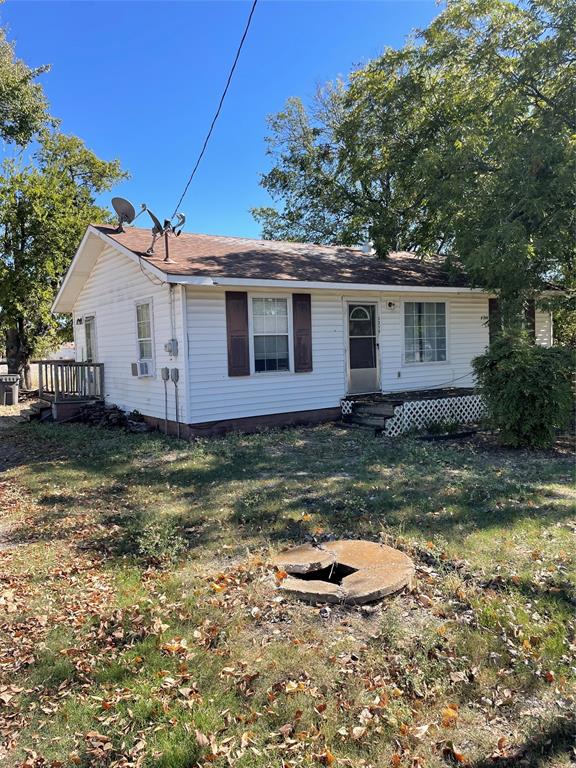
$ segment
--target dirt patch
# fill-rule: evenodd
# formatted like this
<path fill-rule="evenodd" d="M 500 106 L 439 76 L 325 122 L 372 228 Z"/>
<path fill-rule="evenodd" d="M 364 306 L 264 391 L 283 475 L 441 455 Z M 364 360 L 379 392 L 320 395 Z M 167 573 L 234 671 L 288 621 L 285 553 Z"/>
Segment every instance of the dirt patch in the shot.
<path fill-rule="evenodd" d="M 568 433 L 558 436 L 551 448 L 545 449 L 521 449 L 504 446 L 499 442 L 499 437 L 497 433 L 485 431 L 479 431 L 469 437 L 457 439 L 446 438 L 442 440 L 444 445 L 451 445 L 455 447 L 468 449 L 471 447 L 479 452 L 490 454 L 495 454 L 507 457 L 520 457 L 524 454 L 530 457 L 536 457 L 540 456 L 544 458 L 563 457 L 576 455 L 576 434 Z"/>

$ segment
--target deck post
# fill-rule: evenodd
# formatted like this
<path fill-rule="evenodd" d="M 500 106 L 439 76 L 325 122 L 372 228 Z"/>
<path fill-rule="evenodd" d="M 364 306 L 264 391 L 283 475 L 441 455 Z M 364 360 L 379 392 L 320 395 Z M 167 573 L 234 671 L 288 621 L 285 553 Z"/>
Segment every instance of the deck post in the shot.
<path fill-rule="evenodd" d="M 39 399 L 42 399 L 43 393 L 43 364 L 41 361 L 38 365 L 38 371 L 39 393 Z"/>
<path fill-rule="evenodd" d="M 104 398 L 104 366 L 101 362 L 99 365 L 98 363 L 99 371 L 99 386 L 98 397 L 103 400 Z"/>
<path fill-rule="evenodd" d="M 54 367 L 55 378 L 54 385 L 54 398 L 55 402 L 59 402 L 60 388 L 60 382 L 59 369 L 60 367 L 57 363 Z"/>

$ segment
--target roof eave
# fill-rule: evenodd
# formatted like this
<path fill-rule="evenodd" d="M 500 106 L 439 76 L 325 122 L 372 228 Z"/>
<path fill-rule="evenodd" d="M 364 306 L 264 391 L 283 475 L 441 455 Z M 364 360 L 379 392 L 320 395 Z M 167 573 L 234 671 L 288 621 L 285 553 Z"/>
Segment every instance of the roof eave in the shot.
<path fill-rule="evenodd" d="M 73 301 L 70 305 L 68 298 L 73 274 L 78 268 L 78 266 L 83 257 L 86 245 L 91 235 L 96 234 L 96 230 L 90 225 L 86 230 L 79 246 L 61 283 L 55 298 L 54 299 L 51 308 L 51 313 L 67 313 L 72 311 Z"/>
<path fill-rule="evenodd" d="M 458 286 L 429 286 L 401 284 L 382 284 L 317 281 L 307 281 L 288 279 L 283 280 L 275 279 L 233 278 L 216 277 L 210 278 L 164 273 L 167 282 L 188 285 L 198 285 L 221 286 L 287 288 L 303 288 L 315 290 L 362 291 L 382 292 L 453 293 L 485 293 L 484 289 Z"/>
<path fill-rule="evenodd" d="M 166 282 L 166 274 L 155 266 L 151 264 L 137 254 L 122 245 L 112 238 L 103 233 L 95 225 L 89 225 L 66 273 L 51 307 L 51 313 L 71 313 L 77 298 L 85 281 L 81 281 L 80 287 L 72 288 L 74 278 L 86 257 L 89 242 L 95 238 L 107 245 L 111 246 L 164 282 Z M 86 278 L 93 266 L 94 259 L 88 258 L 88 267 L 85 271 Z"/>

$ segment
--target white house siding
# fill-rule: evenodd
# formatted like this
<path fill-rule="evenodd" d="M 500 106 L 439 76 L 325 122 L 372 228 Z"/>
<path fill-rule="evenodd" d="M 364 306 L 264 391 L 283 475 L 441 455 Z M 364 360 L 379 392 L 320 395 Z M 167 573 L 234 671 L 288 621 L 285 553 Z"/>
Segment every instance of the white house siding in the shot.
<path fill-rule="evenodd" d="M 487 318 L 488 314 L 488 298 L 479 294 L 458 295 L 420 294 L 406 294 L 399 298 L 391 295 L 386 297 L 396 302 L 396 310 L 386 311 L 387 301 L 382 302 L 380 351 L 381 355 L 381 390 L 390 392 L 441 386 L 468 387 L 474 384 L 471 361 L 474 357 L 482 353 L 488 344 Z M 403 327 L 404 301 L 444 301 L 446 305 L 447 345 L 447 358 L 446 362 L 404 364 L 404 336 Z"/>
<path fill-rule="evenodd" d="M 311 292 L 313 363 L 313 371 L 309 373 L 278 373 L 256 374 L 244 377 L 228 377 L 227 344 L 224 290 L 187 288 L 188 343 L 189 347 L 190 424 L 260 415 L 337 407 L 345 385 L 342 302 L 338 295 L 319 291 Z M 290 295 L 285 291 L 254 291 L 254 295 Z"/>
<path fill-rule="evenodd" d="M 483 351 L 488 343 L 488 300 L 484 295 L 398 292 L 377 293 L 310 290 L 312 301 L 313 372 L 307 373 L 275 373 L 236 377 L 228 377 L 224 287 L 173 287 L 171 309 L 168 285 L 146 276 L 136 263 L 114 249 L 104 247 L 75 304 L 73 318 L 77 360 L 86 359 L 84 324 L 78 325 L 76 319 L 91 315 L 96 317 L 96 361 L 104 363 L 106 400 L 128 410 L 135 409 L 146 415 L 164 419 L 164 385 L 160 376 L 161 366 L 178 367 L 180 374 L 180 422 L 193 423 L 336 407 L 347 392 L 346 301 L 376 301 L 379 307 L 380 329 L 379 333 L 381 389 L 388 392 L 442 386 L 468 386 L 472 384 L 471 359 Z M 448 359 L 445 363 L 407 365 L 403 363 L 403 301 L 445 301 L 447 305 Z M 155 354 L 155 376 L 147 379 L 131 376 L 131 365 L 137 358 L 135 303 L 152 298 Z M 536 311 L 536 335 L 538 343 L 550 346 L 552 337 L 551 317 L 548 313 Z M 164 344 L 174 336 L 179 342 L 179 355 L 171 358 L 164 350 Z M 175 419 L 174 385 L 169 381 L 169 419 Z M 292 291 L 255 289 L 250 295 L 290 295 Z M 394 310 L 387 309 L 388 301 L 396 302 Z"/>
<path fill-rule="evenodd" d="M 312 320 L 313 368 L 312 373 L 285 373 L 255 374 L 244 377 L 229 377 L 227 369 L 227 349 L 224 290 L 212 288 L 187 288 L 187 307 L 189 352 L 190 416 L 191 423 L 297 411 L 336 407 L 347 391 L 346 300 L 376 301 L 380 308 L 380 357 L 382 390 L 395 391 L 441 385 L 472 386 L 471 359 L 482 352 L 488 343 L 487 315 L 488 299 L 482 295 L 402 294 L 357 292 L 311 291 Z M 403 360 L 403 300 L 435 300 L 448 302 L 448 340 L 449 358 L 448 363 L 404 365 Z M 267 291 L 260 289 L 248 293 L 252 295 L 291 295 L 286 291 Z M 396 302 L 395 311 L 385 310 L 388 299 Z"/>
<path fill-rule="evenodd" d="M 535 327 L 536 343 L 546 347 L 552 346 L 553 342 L 553 327 L 552 316 L 549 311 L 536 310 L 535 315 Z"/>
<path fill-rule="evenodd" d="M 162 366 L 177 367 L 180 372 L 180 421 L 188 421 L 186 395 L 187 391 L 182 299 L 184 292 L 180 285 L 173 288 L 173 308 L 171 313 L 168 284 L 162 284 L 154 277 L 148 278 L 135 262 L 111 248 L 104 248 L 100 255 L 75 304 L 73 318 L 77 360 L 81 361 L 86 358 L 84 326 L 76 323 L 77 318 L 94 315 L 96 330 L 96 361 L 104 364 L 105 397 L 107 402 L 116 404 L 126 410 L 137 410 L 146 415 L 164 419 L 164 385 L 159 372 Z M 131 375 L 131 363 L 137 361 L 136 301 L 151 299 L 153 306 L 153 327 L 155 358 L 155 372 L 153 377 L 139 378 Z M 164 350 L 164 344 L 175 335 L 179 343 L 179 357 L 170 357 Z M 174 385 L 168 381 L 168 419 L 175 419 Z"/>

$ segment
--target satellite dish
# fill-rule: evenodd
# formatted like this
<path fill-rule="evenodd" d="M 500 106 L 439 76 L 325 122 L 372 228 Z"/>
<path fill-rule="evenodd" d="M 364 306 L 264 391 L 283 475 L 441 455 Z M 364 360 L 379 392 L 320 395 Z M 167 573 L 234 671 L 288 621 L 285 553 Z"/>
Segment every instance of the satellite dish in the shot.
<path fill-rule="evenodd" d="M 163 233 L 164 229 L 163 225 L 161 224 L 159 220 L 150 209 L 147 208 L 146 210 L 152 220 L 154 226 L 152 230 L 154 234 L 159 234 Z"/>
<path fill-rule="evenodd" d="M 146 255 L 150 256 L 154 254 L 154 246 L 157 238 L 164 233 L 165 229 L 153 212 L 148 208 L 144 208 L 152 220 L 154 226 L 152 228 L 152 242 L 150 246 L 146 251 Z"/>
<path fill-rule="evenodd" d="M 178 237 L 181 233 L 186 219 L 185 215 L 181 213 L 177 213 L 176 216 L 177 220 L 177 224 L 172 224 L 172 230 L 174 234 Z"/>
<path fill-rule="evenodd" d="M 123 223 L 132 223 L 136 217 L 136 213 L 132 204 L 126 199 L 118 197 L 113 197 L 111 203 L 118 217 L 118 231 L 123 232 Z"/>

